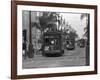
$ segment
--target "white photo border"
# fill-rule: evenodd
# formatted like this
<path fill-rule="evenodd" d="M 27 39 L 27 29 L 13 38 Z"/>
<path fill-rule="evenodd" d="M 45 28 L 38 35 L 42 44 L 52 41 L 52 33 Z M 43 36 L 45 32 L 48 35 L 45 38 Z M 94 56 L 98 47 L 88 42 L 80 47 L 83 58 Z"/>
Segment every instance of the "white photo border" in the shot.
<path fill-rule="evenodd" d="M 67 72 L 65 73 L 70 72 L 75 72 L 90 71 L 94 71 L 95 67 L 94 69 L 94 48 L 95 50 L 94 45 L 94 21 L 95 23 L 94 14 L 95 14 L 94 9 L 90 9 L 76 8 L 67 8 L 53 7 L 39 6 L 35 6 L 21 5 L 17 5 L 17 75 L 24 75 L 28 74 L 26 75 L 35 74 L 41 74 L 56 73 L 60 73 Z M 90 36 L 89 34 L 90 38 L 90 64 L 89 66 L 85 66 L 71 67 L 61 67 L 57 68 L 59 67 L 53 68 L 39 68 L 35 69 L 37 68 L 31 69 L 22 69 L 22 10 L 38 11 L 47 11 L 51 12 L 49 11 L 54 12 L 70 12 L 85 13 L 89 13 L 90 15 Z"/>

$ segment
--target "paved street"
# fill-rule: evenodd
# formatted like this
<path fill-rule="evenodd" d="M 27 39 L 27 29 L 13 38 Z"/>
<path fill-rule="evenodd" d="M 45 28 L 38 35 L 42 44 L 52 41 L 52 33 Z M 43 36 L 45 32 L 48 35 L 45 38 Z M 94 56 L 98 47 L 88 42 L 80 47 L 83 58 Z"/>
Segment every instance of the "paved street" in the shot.
<path fill-rule="evenodd" d="M 50 67 L 48 68 L 53 67 L 60 67 L 75 66 L 84 66 L 86 63 L 85 50 L 86 52 L 85 48 L 80 48 L 76 46 L 75 50 L 65 50 L 65 52 L 63 56 L 57 57 L 45 57 L 40 54 L 34 56 L 34 58 L 30 59 L 29 58 L 25 59 L 23 59 L 23 65 L 22 63 L 23 69 L 38 68 L 46 68 Z"/>

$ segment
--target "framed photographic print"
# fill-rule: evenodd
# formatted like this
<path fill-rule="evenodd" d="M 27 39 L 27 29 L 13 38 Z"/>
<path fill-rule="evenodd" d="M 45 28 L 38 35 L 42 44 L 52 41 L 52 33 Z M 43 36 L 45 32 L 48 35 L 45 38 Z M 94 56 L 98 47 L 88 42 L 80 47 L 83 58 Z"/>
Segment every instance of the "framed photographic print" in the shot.
<path fill-rule="evenodd" d="M 11 78 L 14 79 L 35 78 L 50 77 L 69 76 L 78 75 L 82 75 L 97 74 L 97 6 L 95 5 L 89 5 L 73 4 L 53 3 L 41 2 L 21 1 L 11 1 Z"/>

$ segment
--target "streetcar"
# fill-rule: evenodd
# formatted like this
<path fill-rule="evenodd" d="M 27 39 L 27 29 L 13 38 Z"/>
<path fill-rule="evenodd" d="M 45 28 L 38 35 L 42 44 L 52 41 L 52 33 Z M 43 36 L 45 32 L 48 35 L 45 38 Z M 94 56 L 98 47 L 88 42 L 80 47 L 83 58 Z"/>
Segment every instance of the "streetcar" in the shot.
<path fill-rule="evenodd" d="M 85 39 L 80 39 L 78 43 L 78 44 L 80 48 L 84 48 L 85 46 Z"/>
<path fill-rule="evenodd" d="M 43 36 L 43 50 L 42 55 L 45 56 L 62 56 L 64 54 L 64 50 L 62 46 L 62 36 L 61 32 L 57 32 L 59 31 L 55 32 L 45 32 Z"/>

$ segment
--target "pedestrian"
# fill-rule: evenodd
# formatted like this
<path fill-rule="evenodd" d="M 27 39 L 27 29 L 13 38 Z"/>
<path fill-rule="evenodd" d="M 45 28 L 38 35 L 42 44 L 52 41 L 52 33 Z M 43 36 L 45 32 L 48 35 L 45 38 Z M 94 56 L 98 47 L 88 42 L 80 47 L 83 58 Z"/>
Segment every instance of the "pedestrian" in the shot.
<path fill-rule="evenodd" d="M 26 42 L 23 38 L 23 49 L 22 54 L 24 58 L 25 60 L 27 55 L 26 46 Z"/>

